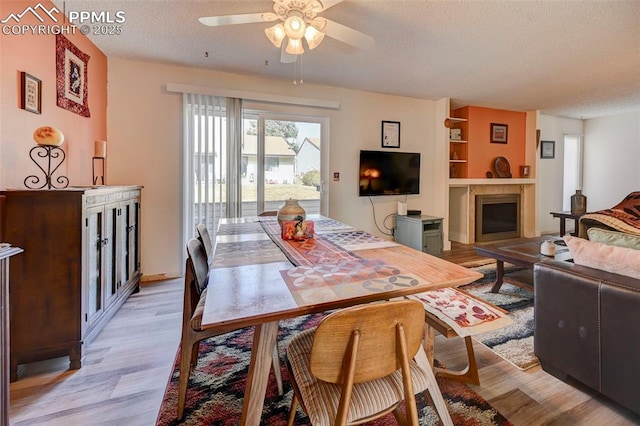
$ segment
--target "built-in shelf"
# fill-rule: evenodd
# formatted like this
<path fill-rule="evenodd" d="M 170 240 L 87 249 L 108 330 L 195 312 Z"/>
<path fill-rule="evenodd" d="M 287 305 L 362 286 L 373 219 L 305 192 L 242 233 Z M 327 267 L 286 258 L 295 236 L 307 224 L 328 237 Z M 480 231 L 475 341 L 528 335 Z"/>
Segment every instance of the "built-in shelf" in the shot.
<path fill-rule="evenodd" d="M 446 117 L 448 118 L 444 120 L 446 124 L 446 120 L 449 120 L 454 123 L 460 123 L 465 122 L 468 120 L 464 118 L 450 117 Z"/>
<path fill-rule="evenodd" d="M 449 174 L 449 178 L 466 178 L 468 174 L 467 164 L 468 156 L 468 141 L 466 140 L 467 134 L 467 118 L 449 117 L 445 121 L 445 127 L 449 128 Z M 452 137 L 451 133 L 453 129 L 457 129 L 456 134 Z"/>

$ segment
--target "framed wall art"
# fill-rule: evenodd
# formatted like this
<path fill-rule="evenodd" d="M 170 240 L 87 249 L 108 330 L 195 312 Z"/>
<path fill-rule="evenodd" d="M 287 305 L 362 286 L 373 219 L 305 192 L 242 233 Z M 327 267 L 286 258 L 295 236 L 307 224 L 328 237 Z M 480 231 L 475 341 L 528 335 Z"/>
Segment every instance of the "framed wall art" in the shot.
<path fill-rule="evenodd" d="M 491 123 L 491 127 L 490 142 L 493 143 L 498 143 L 507 144 L 508 138 L 508 125 L 504 124 Z"/>
<path fill-rule="evenodd" d="M 382 135 L 381 146 L 384 148 L 400 148 L 400 122 L 392 121 L 382 121 Z"/>
<path fill-rule="evenodd" d="M 60 107 L 85 117 L 90 117 L 90 113 L 88 103 L 88 63 L 90 56 L 84 53 L 74 45 L 65 37 L 60 34 L 56 34 L 56 95 L 57 105 Z"/>
<path fill-rule="evenodd" d="M 555 156 L 555 141 L 541 141 L 541 145 L 540 158 L 543 159 L 553 159 Z"/>
<path fill-rule="evenodd" d="M 25 72 L 21 72 L 21 108 L 32 113 L 41 114 L 41 97 L 42 99 L 41 90 L 41 80 Z"/>

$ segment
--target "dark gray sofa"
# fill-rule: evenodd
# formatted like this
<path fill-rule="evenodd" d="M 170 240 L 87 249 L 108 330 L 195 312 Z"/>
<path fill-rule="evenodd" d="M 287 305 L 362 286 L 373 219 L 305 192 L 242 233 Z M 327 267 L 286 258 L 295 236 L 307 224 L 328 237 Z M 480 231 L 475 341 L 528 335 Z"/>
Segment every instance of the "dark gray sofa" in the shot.
<path fill-rule="evenodd" d="M 546 260 L 534 265 L 535 319 L 534 350 L 544 370 L 565 381 L 570 377 L 600 393 L 640 416 L 640 280 L 568 262 Z"/>

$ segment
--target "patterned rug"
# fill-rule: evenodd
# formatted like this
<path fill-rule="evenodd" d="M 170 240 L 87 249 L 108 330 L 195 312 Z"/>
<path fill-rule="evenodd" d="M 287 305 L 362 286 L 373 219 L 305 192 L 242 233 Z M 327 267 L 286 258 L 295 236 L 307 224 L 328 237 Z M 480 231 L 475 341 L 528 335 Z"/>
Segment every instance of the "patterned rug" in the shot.
<path fill-rule="evenodd" d="M 198 363 L 190 378 L 185 411 L 185 418 L 183 422 L 176 422 L 179 352 L 176 358 L 174 370 L 167 386 L 158 416 L 157 425 L 203 425 L 236 426 L 239 422 L 241 413 L 253 331 L 251 327 L 201 342 Z M 455 425 L 512 425 L 504 417 L 480 396 L 464 384 L 454 380 L 437 378 Z M 273 426 L 286 425 L 292 394 L 285 363 L 281 362 L 285 395 L 278 396 L 275 381 L 272 374 L 269 381 L 261 425 Z M 300 330 L 315 326 L 322 317 L 321 313 L 281 322 L 278 339 L 281 356 L 291 337 Z M 421 425 L 431 425 L 440 424 L 436 413 L 423 395 L 418 395 L 417 399 Z M 392 413 L 382 419 L 370 424 L 377 426 L 396 425 Z M 296 416 L 296 425 L 308 424 L 308 419 L 299 409 Z"/>
<path fill-rule="evenodd" d="M 533 344 L 534 322 L 533 292 L 507 283 L 503 284 L 499 293 L 491 293 L 490 290 L 495 280 L 496 271 L 495 264 L 482 267 L 474 268 L 485 275 L 483 279 L 460 288 L 479 298 L 508 311 L 510 316 L 513 320 L 513 324 L 502 328 L 472 336 L 472 338 L 490 349 L 504 359 L 521 370 L 525 370 L 539 365 L 539 360 L 535 357 Z M 505 264 L 505 273 L 522 269 Z"/>

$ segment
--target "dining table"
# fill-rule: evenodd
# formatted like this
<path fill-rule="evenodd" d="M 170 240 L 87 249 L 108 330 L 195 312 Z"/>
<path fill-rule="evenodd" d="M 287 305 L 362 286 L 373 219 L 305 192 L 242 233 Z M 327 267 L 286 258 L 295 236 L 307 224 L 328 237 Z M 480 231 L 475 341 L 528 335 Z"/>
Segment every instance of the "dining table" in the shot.
<path fill-rule="evenodd" d="M 220 219 L 215 235 L 215 244 L 209 272 L 209 290 L 205 300 L 202 327 L 216 329 L 222 332 L 254 326 L 254 332 L 240 424 L 255 426 L 260 424 L 276 340 L 279 321 L 290 319 L 309 314 L 320 313 L 356 305 L 393 299 L 446 287 L 456 287 L 470 283 L 482 277 L 478 272 L 358 229 L 334 219 L 320 215 L 307 215 L 307 223 L 315 229 L 313 237 L 300 240 L 283 240 L 277 218 L 272 216 Z M 416 360 L 432 377 L 430 390 L 434 405 L 444 424 L 453 424 L 424 351 L 420 351 Z"/>

